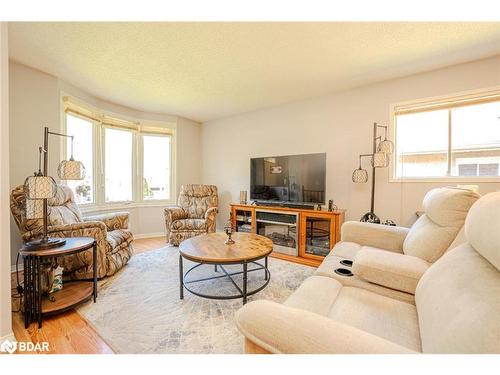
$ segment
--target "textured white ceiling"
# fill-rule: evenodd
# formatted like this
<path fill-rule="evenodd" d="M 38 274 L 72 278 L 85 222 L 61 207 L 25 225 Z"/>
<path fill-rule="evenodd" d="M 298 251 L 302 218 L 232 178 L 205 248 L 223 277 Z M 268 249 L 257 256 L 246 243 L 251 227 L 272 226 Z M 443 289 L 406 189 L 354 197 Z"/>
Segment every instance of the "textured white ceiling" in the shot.
<path fill-rule="evenodd" d="M 307 23 L 89 23 L 9 23 L 10 58 L 58 77 L 100 98 L 144 111 L 179 115 L 201 122 L 328 93 L 361 85 L 494 55 L 500 53 L 500 23 L 361 23 L 357 22 Z"/>

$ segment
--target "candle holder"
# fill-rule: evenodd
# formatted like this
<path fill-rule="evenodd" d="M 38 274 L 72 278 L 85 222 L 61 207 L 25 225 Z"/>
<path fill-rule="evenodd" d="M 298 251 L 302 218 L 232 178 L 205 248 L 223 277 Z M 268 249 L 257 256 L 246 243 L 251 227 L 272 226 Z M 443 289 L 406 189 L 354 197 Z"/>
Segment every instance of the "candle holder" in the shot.
<path fill-rule="evenodd" d="M 232 214 L 230 214 L 230 217 L 228 221 L 225 225 L 224 227 L 224 231 L 228 237 L 224 243 L 228 245 L 233 244 L 236 242 L 231 238 L 234 229 L 233 227 Z"/>

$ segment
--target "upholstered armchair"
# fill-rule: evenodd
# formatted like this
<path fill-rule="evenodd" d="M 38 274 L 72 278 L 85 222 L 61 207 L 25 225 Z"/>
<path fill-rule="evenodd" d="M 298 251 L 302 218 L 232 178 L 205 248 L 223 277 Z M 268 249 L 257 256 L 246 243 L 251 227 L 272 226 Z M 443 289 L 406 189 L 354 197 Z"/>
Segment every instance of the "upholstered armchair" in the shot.
<path fill-rule="evenodd" d="M 165 208 L 164 213 L 166 229 L 166 240 L 172 245 L 177 246 L 185 239 L 201 234 L 215 232 L 216 228 L 216 218 L 218 203 L 217 187 L 213 185 L 182 185 L 178 200 L 177 206 L 170 206 Z"/>
<path fill-rule="evenodd" d="M 49 211 L 48 220 L 48 235 L 52 237 L 94 237 L 97 242 L 98 264 L 97 274 L 99 278 L 112 275 L 125 265 L 133 254 L 132 242 L 134 238 L 128 228 L 129 213 L 125 212 L 84 217 L 75 202 L 74 195 L 70 188 L 59 184 L 55 197 L 48 200 Z M 18 186 L 11 192 L 11 212 L 20 231 L 23 241 L 26 242 L 42 237 L 43 225 L 42 219 L 26 219 L 25 214 L 25 194 L 23 186 Z M 92 261 L 92 249 L 78 254 L 60 258 L 65 273 L 69 273 L 73 279 L 91 279 L 93 274 Z"/>

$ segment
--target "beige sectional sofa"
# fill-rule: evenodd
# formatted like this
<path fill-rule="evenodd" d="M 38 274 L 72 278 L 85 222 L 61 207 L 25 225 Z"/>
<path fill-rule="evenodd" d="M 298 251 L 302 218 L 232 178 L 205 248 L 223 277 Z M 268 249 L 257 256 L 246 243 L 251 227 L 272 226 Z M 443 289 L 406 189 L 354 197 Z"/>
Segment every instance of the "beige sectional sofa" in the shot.
<path fill-rule="evenodd" d="M 392 289 L 380 286 L 380 290 L 373 290 L 357 285 L 348 285 L 329 275 L 317 274 L 307 279 L 288 299 L 283 305 L 274 302 L 261 300 L 249 303 L 236 313 L 236 324 L 245 338 L 245 347 L 247 353 L 500 353 L 500 192 L 488 194 L 476 201 L 466 217 L 464 235 L 465 243 L 446 251 L 454 239 L 450 234 L 446 242 L 436 238 L 436 243 L 441 244 L 439 252 L 446 253 L 433 262 L 433 256 L 422 259 L 413 252 L 411 256 L 429 263 L 416 285 L 415 297 L 407 300 L 383 291 Z M 373 250 L 379 262 L 390 268 L 395 262 L 389 254 L 401 255 L 401 252 L 382 253 Z M 403 230 L 379 226 L 393 234 L 399 241 L 387 241 L 386 248 L 394 243 L 405 244 L 396 232 Z"/>

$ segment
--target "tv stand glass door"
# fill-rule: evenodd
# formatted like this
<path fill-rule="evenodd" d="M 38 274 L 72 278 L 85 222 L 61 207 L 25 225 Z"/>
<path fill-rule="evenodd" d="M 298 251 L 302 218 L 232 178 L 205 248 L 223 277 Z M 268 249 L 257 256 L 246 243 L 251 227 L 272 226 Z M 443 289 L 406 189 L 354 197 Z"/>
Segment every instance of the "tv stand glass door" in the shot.
<path fill-rule="evenodd" d="M 327 256 L 333 246 L 335 227 L 334 217 L 326 217 L 320 213 L 305 213 L 301 215 L 302 239 L 301 256 L 321 260 L 326 256 Z"/>

